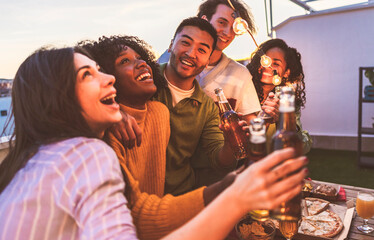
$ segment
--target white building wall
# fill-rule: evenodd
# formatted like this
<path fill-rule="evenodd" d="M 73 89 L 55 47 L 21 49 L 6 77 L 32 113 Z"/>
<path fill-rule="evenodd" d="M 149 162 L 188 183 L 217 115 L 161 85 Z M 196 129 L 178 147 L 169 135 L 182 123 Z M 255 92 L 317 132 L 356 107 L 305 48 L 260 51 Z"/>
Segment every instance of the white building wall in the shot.
<path fill-rule="evenodd" d="M 359 66 L 374 66 L 374 5 L 368 7 L 353 10 L 322 14 L 310 15 L 291 18 L 276 27 L 276 37 L 284 39 L 289 45 L 296 48 L 301 53 L 305 76 L 307 96 L 306 108 L 302 112 L 302 119 L 303 127 L 313 135 L 328 136 L 357 136 L 358 116 L 358 104 Z M 374 103 L 364 103 L 363 127 L 372 127 L 374 113 Z M 364 86 L 369 84 L 368 80 L 365 78 Z M 350 143 L 356 146 L 356 142 Z"/>
<path fill-rule="evenodd" d="M 2 114 L 0 114 L 0 127 L 1 125 L 0 133 L 3 133 L 4 132 L 4 136 L 11 135 L 13 131 L 13 128 L 8 128 L 4 131 L 5 124 L 9 117 L 11 113 L 11 108 L 10 110 L 11 104 L 11 97 L 9 96 L 7 97 L 0 97 L 0 110 Z"/>

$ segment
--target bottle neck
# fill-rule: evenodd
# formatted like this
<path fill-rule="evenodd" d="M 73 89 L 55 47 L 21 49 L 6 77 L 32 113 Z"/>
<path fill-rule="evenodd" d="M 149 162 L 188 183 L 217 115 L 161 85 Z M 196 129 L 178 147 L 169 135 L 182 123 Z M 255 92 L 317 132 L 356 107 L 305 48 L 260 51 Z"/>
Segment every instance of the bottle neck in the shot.
<path fill-rule="evenodd" d="M 216 94 L 217 98 L 220 111 L 222 113 L 230 111 L 232 111 L 232 109 L 230 105 L 223 92 L 224 91 L 218 91 Z"/>
<path fill-rule="evenodd" d="M 295 96 L 291 89 L 285 87 L 281 89 L 280 100 L 280 104 L 279 108 L 280 116 L 278 126 L 277 128 L 292 131 L 296 131 L 296 127 L 295 106 Z"/>
<path fill-rule="evenodd" d="M 296 131 L 296 121 L 295 112 L 293 111 L 289 112 L 281 112 L 277 128 L 279 130 L 281 130 Z"/>

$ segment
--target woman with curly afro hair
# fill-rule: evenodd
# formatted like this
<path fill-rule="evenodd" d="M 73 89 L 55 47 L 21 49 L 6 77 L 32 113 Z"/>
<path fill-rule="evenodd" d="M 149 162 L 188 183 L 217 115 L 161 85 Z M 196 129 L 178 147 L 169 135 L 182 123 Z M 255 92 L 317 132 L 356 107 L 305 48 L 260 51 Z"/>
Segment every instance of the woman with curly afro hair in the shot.
<path fill-rule="evenodd" d="M 303 131 L 300 120 L 301 108 L 305 107 L 306 100 L 305 91 L 304 73 L 301 61 L 301 54 L 294 48 L 290 47 L 281 39 L 271 39 L 261 44 L 256 51 L 252 54 L 251 61 L 247 66 L 253 78 L 252 79 L 256 89 L 260 103 L 263 105 L 263 109 L 273 117 L 274 122 L 276 122 L 279 114 L 278 110 L 279 106 L 277 100 L 275 100 L 277 103 L 274 108 L 267 108 L 267 101 L 268 96 L 273 97 L 275 86 L 272 82 L 275 70 L 282 80 L 280 86 L 288 85 L 293 87 L 295 91 L 295 105 L 297 121 L 297 129 L 300 136 L 304 143 L 304 153 L 307 153 L 310 149 L 312 145 L 312 140 L 307 131 Z M 263 52 L 272 59 L 272 65 L 269 67 L 262 67 L 260 61 Z M 268 138 L 268 147 L 270 142 L 271 137 L 275 131 L 275 124 L 271 124 L 268 128 L 267 134 Z"/>
<path fill-rule="evenodd" d="M 106 73 L 114 75 L 116 79 L 115 86 L 117 93 L 116 97 L 123 115 L 129 118 L 133 118 L 141 133 L 142 143 L 131 147 L 123 145 L 121 137 L 115 135 L 114 129 L 106 133 L 105 140 L 115 151 L 124 172 L 124 179 L 126 183 L 125 195 L 129 202 L 128 205 L 131 211 L 140 239 L 158 239 L 185 223 L 192 218 L 205 207 L 205 204 L 214 198 L 211 193 L 216 191 L 217 187 L 202 187 L 190 192 L 175 197 L 169 194 L 164 196 L 166 161 L 166 151 L 170 135 L 170 116 L 168 108 L 161 102 L 151 100 L 158 87 L 163 87 L 166 81 L 161 74 L 150 46 L 143 41 L 133 36 L 115 36 L 107 37 L 103 36 L 97 41 L 83 41 L 78 44 L 89 52 Z"/>

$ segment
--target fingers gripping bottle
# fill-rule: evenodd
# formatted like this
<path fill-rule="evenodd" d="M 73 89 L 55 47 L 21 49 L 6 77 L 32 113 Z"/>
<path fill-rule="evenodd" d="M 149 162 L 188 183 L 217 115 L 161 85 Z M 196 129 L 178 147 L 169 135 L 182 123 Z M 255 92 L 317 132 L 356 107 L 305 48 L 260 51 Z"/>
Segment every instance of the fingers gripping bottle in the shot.
<path fill-rule="evenodd" d="M 244 164 L 248 159 L 248 149 L 249 145 L 248 142 L 248 138 L 245 133 L 245 132 L 239 124 L 240 119 L 237 113 L 232 109 L 223 92 L 222 88 L 218 88 L 214 90 L 216 95 L 217 96 L 221 119 L 221 123 L 224 129 L 225 135 L 225 139 L 229 144 L 237 161 L 237 168 Z"/>

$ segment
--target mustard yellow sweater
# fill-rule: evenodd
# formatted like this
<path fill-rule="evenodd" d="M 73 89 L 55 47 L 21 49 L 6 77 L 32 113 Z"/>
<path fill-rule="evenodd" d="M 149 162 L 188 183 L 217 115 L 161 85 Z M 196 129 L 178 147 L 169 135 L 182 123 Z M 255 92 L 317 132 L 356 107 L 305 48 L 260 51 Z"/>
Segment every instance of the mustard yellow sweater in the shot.
<path fill-rule="evenodd" d="M 164 196 L 165 170 L 166 158 L 166 149 L 169 139 L 170 133 L 169 110 L 162 103 L 154 101 L 149 101 L 146 105 L 146 109 L 142 110 L 134 109 L 120 104 L 121 110 L 133 116 L 137 121 L 143 132 L 141 146 L 130 149 L 125 148 L 118 139 L 115 138 L 113 134 L 108 133 L 107 140 L 118 156 L 121 165 L 125 173 L 124 177 L 126 184 L 125 194 L 137 229 L 139 239 L 158 239 L 187 222 L 204 208 L 203 193 L 204 188 L 200 188 L 191 192 L 175 197 L 169 194 Z"/>

